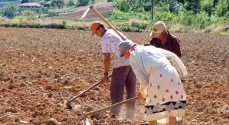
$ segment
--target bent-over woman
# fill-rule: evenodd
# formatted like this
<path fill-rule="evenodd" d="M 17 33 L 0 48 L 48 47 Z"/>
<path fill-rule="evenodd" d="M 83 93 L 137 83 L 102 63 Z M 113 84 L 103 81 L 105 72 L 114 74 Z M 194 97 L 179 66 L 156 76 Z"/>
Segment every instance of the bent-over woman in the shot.
<path fill-rule="evenodd" d="M 184 65 L 178 56 L 169 51 L 151 46 L 145 46 L 137 45 L 128 39 L 127 41 L 120 42 L 119 47 L 120 56 L 123 56 L 128 59 L 131 66 L 137 78 L 140 83 L 140 87 L 138 95 L 138 99 L 146 98 L 145 105 L 144 120 L 149 122 L 150 125 L 157 125 L 157 120 L 169 119 L 169 125 L 176 125 L 177 123 L 176 117 L 185 115 L 186 99 L 186 94 L 182 83 L 180 78 L 182 78 L 187 75 L 187 71 Z"/>

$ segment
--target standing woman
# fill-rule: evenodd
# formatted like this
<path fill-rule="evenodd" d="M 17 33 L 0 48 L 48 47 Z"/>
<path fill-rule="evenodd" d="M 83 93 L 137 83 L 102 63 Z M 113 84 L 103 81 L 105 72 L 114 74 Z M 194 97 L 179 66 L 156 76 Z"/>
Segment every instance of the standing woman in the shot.
<path fill-rule="evenodd" d="M 178 56 L 169 51 L 151 46 L 143 46 L 137 45 L 130 41 L 124 41 L 119 44 L 119 50 L 121 55 L 128 59 L 131 66 L 137 78 L 140 83 L 140 87 L 138 95 L 138 99 L 146 99 L 145 107 L 144 120 L 149 122 L 150 125 L 157 125 L 157 120 L 169 119 L 169 125 L 177 125 L 176 116 L 184 116 L 185 112 L 186 102 L 186 94 L 180 79 L 187 75 L 187 71 L 184 65 Z"/>

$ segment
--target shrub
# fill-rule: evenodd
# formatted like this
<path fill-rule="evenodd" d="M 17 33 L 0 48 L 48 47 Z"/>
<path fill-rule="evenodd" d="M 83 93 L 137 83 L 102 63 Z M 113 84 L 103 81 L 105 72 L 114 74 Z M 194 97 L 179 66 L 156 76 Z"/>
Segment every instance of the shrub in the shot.
<path fill-rule="evenodd" d="M 220 17 L 225 15 L 229 10 L 229 0 L 220 0 L 216 7 L 216 15 Z"/>
<path fill-rule="evenodd" d="M 59 15 L 59 13 L 52 9 L 49 9 L 48 12 L 48 16 L 55 16 Z"/>
<path fill-rule="evenodd" d="M 17 15 L 16 14 L 15 12 L 17 11 L 17 8 L 15 4 L 9 3 L 5 8 L 3 11 L 3 15 L 9 18 L 12 18 Z"/>
<path fill-rule="evenodd" d="M 111 22 L 114 23 L 128 21 L 131 19 L 136 19 L 147 20 L 151 20 L 151 13 L 149 12 L 139 13 L 141 12 L 128 12 L 114 11 L 110 17 L 107 19 Z"/>
<path fill-rule="evenodd" d="M 63 8 L 65 5 L 64 0 L 52 0 L 50 4 L 52 7 Z"/>
<path fill-rule="evenodd" d="M 118 22 L 129 21 L 130 18 L 128 13 L 120 12 L 121 11 L 117 11 L 113 12 L 111 16 L 110 16 L 108 20 L 111 22 L 115 22 L 114 23 Z"/>
<path fill-rule="evenodd" d="M 206 12 L 207 14 L 208 12 L 208 16 L 211 16 L 212 12 L 213 14 L 213 10 L 214 4 L 213 6 L 213 1 L 206 1 L 206 3 L 205 1 L 201 7 L 201 10 Z"/>
<path fill-rule="evenodd" d="M 123 12 L 128 12 L 130 8 L 129 7 L 129 2 L 125 0 L 124 1 L 122 0 L 116 0 L 114 4 L 117 8 L 119 10 Z"/>
<path fill-rule="evenodd" d="M 35 15 L 33 11 L 29 10 L 24 11 L 22 12 L 22 16 L 23 16 L 28 20 L 34 20 L 38 19 L 36 15 Z"/>
<path fill-rule="evenodd" d="M 149 24 L 147 23 L 145 23 L 141 21 L 136 20 L 132 20 L 131 22 L 131 26 L 130 24 L 131 28 L 135 29 L 132 31 L 136 32 L 140 32 L 148 30 L 147 29 L 148 26 L 149 28 Z"/>
<path fill-rule="evenodd" d="M 164 3 L 165 2 L 159 1 L 155 7 L 154 5 L 154 9 L 155 13 L 167 11 L 169 11 L 169 5 Z"/>
<path fill-rule="evenodd" d="M 202 12 L 198 14 L 193 14 L 193 13 L 189 11 L 189 12 L 184 13 L 186 14 L 179 15 L 177 22 L 179 22 L 184 25 L 189 26 L 193 26 L 198 28 L 201 29 L 205 28 L 205 27 L 210 25 L 211 24 L 212 24 L 211 20 L 211 16 L 210 18 L 207 13 L 203 12 Z"/>
<path fill-rule="evenodd" d="M 155 17 L 156 21 L 157 20 L 169 21 L 173 20 L 174 16 L 175 18 L 175 14 L 170 12 L 165 11 L 163 12 L 157 13 L 157 15 Z"/>
<path fill-rule="evenodd" d="M 74 6 L 75 6 L 75 2 L 72 0 L 71 0 L 67 2 L 66 6 L 71 6 L 69 7 Z"/>
<path fill-rule="evenodd" d="M 67 29 L 68 27 L 67 28 L 67 23 L 64 19 L 62 23 L 64 28 Z"/>
<path fill-rule="evenodd" d="M 78 6 L 84 6 L 89 5 L 87 4 L 91 1 L 89 0 L 78 0 Z"/>
<path fill-rule="evenodd" d="M 191 11 L 195 13 L 196 14 L 200 11 L 201 5 L 201 0 L 185 0 L 185 5 L 184 6 L 187 11 Z"/>

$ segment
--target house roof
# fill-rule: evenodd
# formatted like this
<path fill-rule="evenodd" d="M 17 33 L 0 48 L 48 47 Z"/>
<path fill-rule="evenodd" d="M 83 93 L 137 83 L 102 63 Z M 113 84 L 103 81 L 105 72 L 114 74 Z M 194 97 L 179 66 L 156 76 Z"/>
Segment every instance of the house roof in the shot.
<path fill-rule="evenodd" d="M 22 3 L 24 4 L 19 4 L 19 6 L 35 6 L 40 7 L 41 5 L 37 3 Z"/>

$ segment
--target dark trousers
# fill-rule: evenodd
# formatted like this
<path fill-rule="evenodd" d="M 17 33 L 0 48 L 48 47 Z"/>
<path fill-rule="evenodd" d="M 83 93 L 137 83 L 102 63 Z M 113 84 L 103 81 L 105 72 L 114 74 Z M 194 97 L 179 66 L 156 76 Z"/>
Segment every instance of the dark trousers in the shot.
<path fill-rule="evenodd" d="M 123 101 L 124 89 L 125 87 L 127 94 L 127 98 L 125 99 L 129 99 L 132 98 L 136 96 L 136 77 L 133 71 L 130 66 L 122 66 L 124 67 L 114 68 L 112 74 L 110 89 L 111 101 L 112 104 L 118 103 L 122 101 Z M 126 104 L 127 113 L 126 111 L 126 118 L 130 118 L 130 119 L 134 117 L 135 107 L 135 101 L 133 101 Z M 111 109 L 111 113 L 113 113 L 117 115 L 119 115 L 121 108 L 121 106 Z"/>

